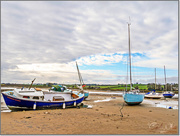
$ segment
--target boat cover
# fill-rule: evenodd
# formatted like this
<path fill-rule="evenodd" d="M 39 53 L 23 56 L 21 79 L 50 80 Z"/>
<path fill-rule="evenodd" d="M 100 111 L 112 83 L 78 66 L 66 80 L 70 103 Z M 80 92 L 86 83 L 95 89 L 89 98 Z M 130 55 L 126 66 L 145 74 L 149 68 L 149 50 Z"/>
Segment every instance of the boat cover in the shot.
<path fill-rule="evenodd" d="M 62 85 L 53 85 L 53 86 L 52 90 L 57 91 L 58 91 L 62 92 L 63 90 L 62 91 L 63 87 Z"/>

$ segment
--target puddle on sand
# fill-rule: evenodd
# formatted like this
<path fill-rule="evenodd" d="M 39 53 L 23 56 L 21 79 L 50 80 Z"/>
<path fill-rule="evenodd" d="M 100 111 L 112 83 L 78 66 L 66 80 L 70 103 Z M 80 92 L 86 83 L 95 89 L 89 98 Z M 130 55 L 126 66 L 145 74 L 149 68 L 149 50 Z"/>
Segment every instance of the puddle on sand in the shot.
<path fill-rule="evenodd" d="M 143 101 L 146 105 L 147 104 L 152 107 L 156 107 L 170 109 L 178 109 L 178 101 L 170 100 L 145 100 Z"/>
<path fill-rule="evenodd" d="M 155 107 L 157 107 L 169 109 L 178 109 L 178 106 L 169 106 L 161 104 L 155 104 Z"/>
<path fill-rule="evenodd" d="M 111 100 L 111 98 L 109 99 L 99 100 L 93 101 L 96 102 L 106 102 Z"/>

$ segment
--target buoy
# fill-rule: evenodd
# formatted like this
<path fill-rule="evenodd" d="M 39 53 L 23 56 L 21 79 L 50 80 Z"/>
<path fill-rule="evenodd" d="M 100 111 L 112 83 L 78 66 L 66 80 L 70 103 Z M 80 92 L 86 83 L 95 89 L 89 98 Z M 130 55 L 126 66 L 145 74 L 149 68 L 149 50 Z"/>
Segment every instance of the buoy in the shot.
<path fill-rule="evenodd" d="M 76 106 L 76 100 L 74 103 L 74 106 Z"/>
<path fill-rule="evenodd" d="M 36 101 L 33 106 L 34 111 L 36 108 Z"/>
<path fill-rule="evenodd" d="M 65 103 L 63 103 L 63 109 L 65 109 Z"/>

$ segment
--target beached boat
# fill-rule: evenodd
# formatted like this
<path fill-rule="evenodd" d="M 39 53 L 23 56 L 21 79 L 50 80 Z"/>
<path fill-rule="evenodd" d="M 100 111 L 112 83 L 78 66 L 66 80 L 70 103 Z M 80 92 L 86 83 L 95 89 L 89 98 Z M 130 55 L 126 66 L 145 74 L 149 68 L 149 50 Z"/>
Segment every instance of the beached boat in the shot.
<path fill-rule="evenodd" d="M 27 89 L 29 88 L 23 88 L 21 89 L 15 89 L 12 91 L 10 91 L 2 92 L 3 97 L 6 104 L 8 108 L 12 110 L 27 109 L 37 109 L 56 108 L 62 108 L 76 106 L 82 102 L 84 98 L 84 94 L 81 94 L 77 95 L 71 92 L 44 92 L 40 89 L 34 88 Z"/>
<path fill-rule="evenodd" d="M 163 97 L 164 96 L 160 93 L 156 93 L 155 90 L 152 91 L 145 94 L 145 98 L 155 99 L 159 99 Z"/>
<path fill-rule="evenodd" d="M 81 91 L 79 92 L 84 93 L 84 97 L 85 99 L 88 98 L 89 94 L 89 92 L 84 90 L 84 89 L 82 88 L 86 86 L 83 81 L 82 77 L 79 70 L 77 62 L 76 61 L 77 72 L 78 70 L 78 75 L 80 83 L 80 86 L 77 85 L 77 86 Z"/>
<path fill-rule="evenodd" d="M 150 90 L 152 91 L 145 94 L 145 98 L 158 99 L 159 99 L 163 97 L 162 93 L 156 93 L 155 90 L 152 89 Z M 155 88 L 156 90 L 156 67 L 155 69 Z"/>
<path fill-rule="evenodd" d="M 170 91 L 165 91 L 163 94 L 164 97 L 167 98 L 171 98 L 176 94 Z"/>
<path fill-rule="evenodd" d="M 137 105 L 141 103 L 144 99 L 144 94 L 141 94 L 139 90 L 132 90 L 132 83 L 131 68 L 131 56 L 130 41 L 130 23 L 128 23 L 128 29 L 129 43 L 129 56 L 130 70 L 130 91 L 128 92 L 126 91 L 123 95 L 124 101 L 129 105 Z"/>
<path fill-rule="evenodd" d="M 164 69 L 165 83 L 165 90 L 166 90 L 163 94 L 164 97 L 167 98 L 172 98 L 175 94 L 175 93 L 171 91 L 167 91 L 167 87 L 166 78 L 166 74 L 165 67 L 164 65 Z M 172 87 L 171 88 L 172 90 Z"/>

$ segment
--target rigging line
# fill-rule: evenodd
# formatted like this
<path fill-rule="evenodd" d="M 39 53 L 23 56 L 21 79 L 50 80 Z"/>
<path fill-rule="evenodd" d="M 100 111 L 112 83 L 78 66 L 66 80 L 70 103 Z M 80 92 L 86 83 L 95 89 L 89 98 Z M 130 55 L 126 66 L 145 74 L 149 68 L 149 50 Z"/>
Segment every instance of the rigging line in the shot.
<path fill-rule="evenodd" d="M 165 88 L 167 92 L 167 88 L 166 77 L 165 64 L 164 66 L 164 70 L 165 82 Z"/>
<path fill-rule="evenodd" d="M 126 84 L 126 90 L 127 92 L 127 88 L 128 78 L 128 55 L 127 57 L 127 71 Z"/>

